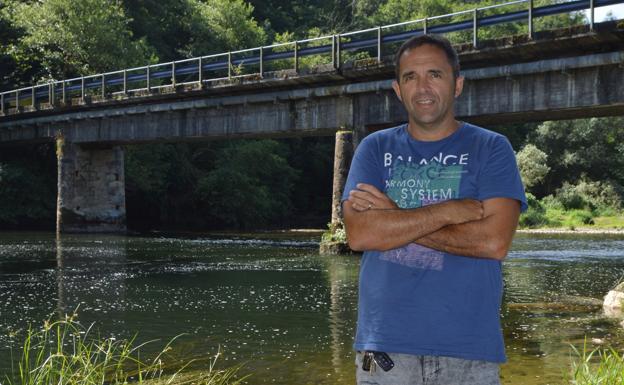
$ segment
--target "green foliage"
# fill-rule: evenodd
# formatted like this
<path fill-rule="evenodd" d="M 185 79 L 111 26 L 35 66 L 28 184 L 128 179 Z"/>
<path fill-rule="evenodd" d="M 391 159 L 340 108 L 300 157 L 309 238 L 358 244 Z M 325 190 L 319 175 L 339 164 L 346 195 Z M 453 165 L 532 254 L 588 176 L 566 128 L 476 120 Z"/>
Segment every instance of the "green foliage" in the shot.
<path fill-rule="evenodd" d="M 563 225 L 574 226 L 579 223 L 586 225 L 594 225 L 594 219 L 593 221 L 594 216 L 591 211 L 587 210 L 571 210 L 568 214 L 568 220 Z"/>
<path fill-rule="evenodd" d="M 183 378 L 179 373 L 195 360 L 181 362 L 172 355 L 174 349 L 172 344 L 178 336 L 172 340 L 151 360 L 145 360 L 141 354 L 141 349 L 154 341 L 137 346 L 134 340 L 118 340 L 114 338 L 101 338 L 94 333 L 93 326 L 83 327 L 73 315 L 57 321 L 46 321 L 40 330 L 28 329 L 25 336 L 20 359 L 11 376 L 6 376 L 9 385 L 31 385 L 72 384 L 89 385 L 104 384 L 119 385 L 131 383 L 141 384 L 150 383 L 158 383 L 162 380 L 171 385 L 192 383 L 202 385 L 230 385 L 240 384 L 246 377 L 236 379 L 240 367 L 222 370 L 214 368 L 218 353 L 212 360 L 208 360 L 208 371 Z M 172 363 L 179 368 L 173 375 L 163 375 Z"/>
<path fill-rule="evenodd" d="M 618 385 L 624 383 L 624 356 L 613 348 L 604 349 L 600 348 L 589 351 L 585 342 L 581 353 L 574 347 L 572 347 L 576 355 L 576 359 L 572 364 L 572 374 L 569 382 L 579 385 L 588 385 L 607 384 Z"/>
<path fill-rule="evenodd" d="M 197 182 L 197 171 L 192 162 L 193 154 L 188 144 L 158 144 L 130 146 L 126 148 L 125 166 L 126 172 L 126 193 L 128 221 L 142 227 L 148 224 L 165 224 L 184 227 L 192 225 L 194 218 L 187 213 L 194 211 L 193 192 Z"/>
<path fill-rule="evenodd" d="M 624 185 L 624 117 L 611 117 L 561 121 L 550 121 L 542 123 L 537 130 L 529 135 L 529 141 L 547 154 L 551 170 L 545 179 L 543 195 L 553 194 L 557 188 L 563 186 L 564 180 L 575 185 L 585 175 L 594 180 L 603 181 L 612 180 L 619 185 Z"/>
<path fill-rule="evenodd" d="M 9 225 L 17 225 L 21 223 L 29 223 L 34 226 L 36 222 L 46 222 L 50 224 L 54 223 L 55 203 L 55 191 L 51 191 L 55 186 L 39 174 L 41 170 L 22 162 L 13 162 L 0 165 L 0 209 L 0 224 Z"/>
<path fill-rule="evenodd" d="M 0 44 L 0 90 L 5 90 L 15 88 L 23 85 L 22 79 L 18 70 L 19 66 L 27 66 L 27 64 L 19 62 L 13 53 L 13 49 L 21 33 L 19 29 L 15 24 L 13 14 L 13 1 L 0 2 L 0 40 L 3 44 Z"/>
<path fill-rule="evenodd" d="M 535 198 L 535 196 L 529 193 L 526 193 L 527 198 L 528 208 L 525 212 L 521 214 L 519 221 L 519 226 L 523 228 L 529 228 L 544 227 L 549 225 L 550 223 L 546 215 L 546 211 L 543 204 Z"/>
<path fill-rule="evenodd" d="M 189 40 L 191 33 L 184 21 L 189 19 L 190 8 L 187 0 L 169 0 L 165 1 L 157 0 L 123 0 L 126 13 L 130 18 L 130 27 L 136 37 L 140 38 L 144 37 L 148 44 L 154 48 L 160 60 L 165 62 L 179 59 L 182 48 Z"/>
<path fill-rule="evenodd" d="M 37 79 L 54 78 L 66 78 L 78 75 L 85 75 L 139 65 L 146 65 L 153 54 L 145 42 L 133 39 L 133 34 L 129 27 L 130 20 L 126 15 L 119 1 L 111 0 L 46 0 L 48 1 L 15 4 L 14 16 L 16 24 L 25 31 L 15 48 L 15 55 L 19 61 L 33 61 L 41 66 Z"/>
<path fill-rule="evenodd" d="M 11 148 L 4 148 L 0 153 L 0 227 L 9 228 L 15 228 L 26 227 L 38 229 L 52 229 L 55 222 L 57 181 L 56 160 L 54 156 L 54 147 L 50 144 L 19 146 Z"/>
<path fill-rule="evenodd" d="M 253 6 L 241 0 L 187 0 L 189 8 L 189 19 L 188 29 L 190 37 L 189 41 L 182 49 L 183 53 L 189 57 L 218 53 L 234 50 L 256 47 L 266 42 L 266 33 L 252 17 Z"/>
<path fill-rule="evenodd" d="M 225 225 L 241 228 L 260 228 L 264 226 L 278 224 L 285 220 L 292 210 L 291 192 L 299 174 L 286 161 L 287 147 L 273 140 L 261 140 L 259 141 L 247 141 L 226 146 L 218 152 L 214 170 L 199 179 L 196 194 L 202 214 L 215 219 Z"/>
<path fill-rule="evenodd" d="M 347 237 L 343 221 L 338 221 L 340 222 L 328 223 L 328 230 L 323 233 L 321 239 L 322 243 L 335 243 L 333 242 L 347 243 Z"/>
<path fill-rule="evenodd" d="M 547 155 L 533 144 L 527 144 L 516 156 L 522 179 L 527 189 L 529 189 L 542 181 L 549 172 L 550 168 L 547 164 Z"/>
<path fill-rule="evenodd" d="M 562 205 L 564 209 L 586 209 L 590 210 L 603 209 L 611 209 L 618 210 L 622 208 L 622 187 L 612 181 L 598 182 L 588 180 L 584 177 L 578 183 L 574 185 L 565 181 L 562 187 L 557 190 L 555 197 Z"/>

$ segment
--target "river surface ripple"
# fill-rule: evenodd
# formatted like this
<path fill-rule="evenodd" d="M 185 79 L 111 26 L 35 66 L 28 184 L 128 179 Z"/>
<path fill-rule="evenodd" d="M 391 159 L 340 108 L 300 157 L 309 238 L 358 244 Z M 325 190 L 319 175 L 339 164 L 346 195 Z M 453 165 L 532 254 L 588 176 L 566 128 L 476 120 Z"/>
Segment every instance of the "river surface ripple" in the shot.
<path fill-rule="evenodd" d="M 67 236 L 57 239 L 51 233 L 0 233 L 0 374 L 9 373 L 11 349 L 17 356 L 21 342 L 17 336 L 31 324 L 37 328 L 46 319 L 78 310 L 80 322 L 87 325 L 93 323 L 103 337 L 130 338 L 138 333 L 138 342 L 160 338 L 163 343 L 148 345 L 144 354 L 149 355 L 151 346 L 156 350 L 177 335 L 184 333 L 174 344 L 177 354 L 185 359 L 213 356 L 219 349 L 224 353 L 219 363 L 225 367 L 243 362 L 243 373 L 252 373 L 248 384 L 354 384 L 352 341 L 356 316 L 359 258 L 354 256 L 318 256 L 318 236 L 305 235 L 287 238 L 263 234 L 258 236 L 185 238 L 179 237 Z M 518 235 L 504 266 L 505 293 L 501 312 L 509 362 L 502 367 L 502 384 L 561 384 L 573 358 L 572 346 L 582 347 L 586 338 L 591 349 L 599 341 L 609 346 L 624 347 L 621 319 L 605 317 L 599 304 L 602 298 L 624 275 L 624 239 L 618 236 Z"/>

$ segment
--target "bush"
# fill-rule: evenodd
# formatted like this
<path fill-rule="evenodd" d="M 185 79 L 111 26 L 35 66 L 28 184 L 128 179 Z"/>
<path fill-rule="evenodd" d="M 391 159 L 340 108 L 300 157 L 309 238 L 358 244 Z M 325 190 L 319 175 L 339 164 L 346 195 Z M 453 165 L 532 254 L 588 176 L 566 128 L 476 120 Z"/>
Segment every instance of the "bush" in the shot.
<path fill-rule="evenodd" d="M 527 144 L 523 149 L 516 154 L 516 158 L 518 163 L 518 167 L 522 177 L 522 179 L 527 189 L 537 185 L 542 182 L 550 170 L 550 168 L 547 164 L 547 154 L 542 151 L 533 144 Z"/>
<path fill-rule="evenodd" d="M 520 227 L 527 228 L 532 228 L 546 226 L 550 224 L 548 219 L 545 214 L 546 210 L 540 201 L 531 193 L 526 193 L 527 198 L 528 208 L 520 217 L 519 222 Z"/>
<path fill-rule="evenodd" d="M 562 205 L 565 209 L 570 210 L 576 209 L 603 210 L 611 209 L 617 211 L 623 207 L 622 200 L 624 189 L 617 183 L 613 181 L 593 181 L 583 178 L 576 186 L 565 181 L 562 187 L 557 190 L 556 194 L 556 198 Z"/>
<path fill-rule="evenodd" d="M 592 212 L 585 210 L 573 210 L 570 214 L 569 216 L 571 225 L 580 224 L 589 225 L 593 225 L 594 223 L 593 216 Z"/>
<path fill-rule="evenodd" d="M 578 192 L 575 186 L 567 182 L 564 182 L 563 186 L 556 191 L 556 199 L 560 202 L 564 209 L 568 210 L 589 208 L 592 209 L 594 208 L 590 202 L 586 201 L 584 197 Z"/>

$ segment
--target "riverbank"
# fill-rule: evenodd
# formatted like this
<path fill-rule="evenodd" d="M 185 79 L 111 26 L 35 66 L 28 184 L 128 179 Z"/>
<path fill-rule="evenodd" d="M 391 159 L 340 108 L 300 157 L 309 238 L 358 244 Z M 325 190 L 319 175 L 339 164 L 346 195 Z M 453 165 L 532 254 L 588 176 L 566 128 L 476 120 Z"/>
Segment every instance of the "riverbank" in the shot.
<path fill-rule="evenodd" d="M 624 228 L 600 228 L 582 227 L 580 228 L 542 228 L 522 229 L 518 229 L 516 233 L 525 234 L 580 234 L 603 235 L 624 235 Z"/>

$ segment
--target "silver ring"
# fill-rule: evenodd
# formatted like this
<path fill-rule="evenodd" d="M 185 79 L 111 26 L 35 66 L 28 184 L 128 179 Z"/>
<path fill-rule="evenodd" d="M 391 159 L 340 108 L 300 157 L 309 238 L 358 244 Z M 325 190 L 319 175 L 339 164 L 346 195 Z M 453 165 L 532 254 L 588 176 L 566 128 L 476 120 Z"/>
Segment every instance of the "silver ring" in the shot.
<path fill-rule="evenodd" d="M 369 211 L 372 207 L 372 204 L 369 204 L 368 207 Z"/>

